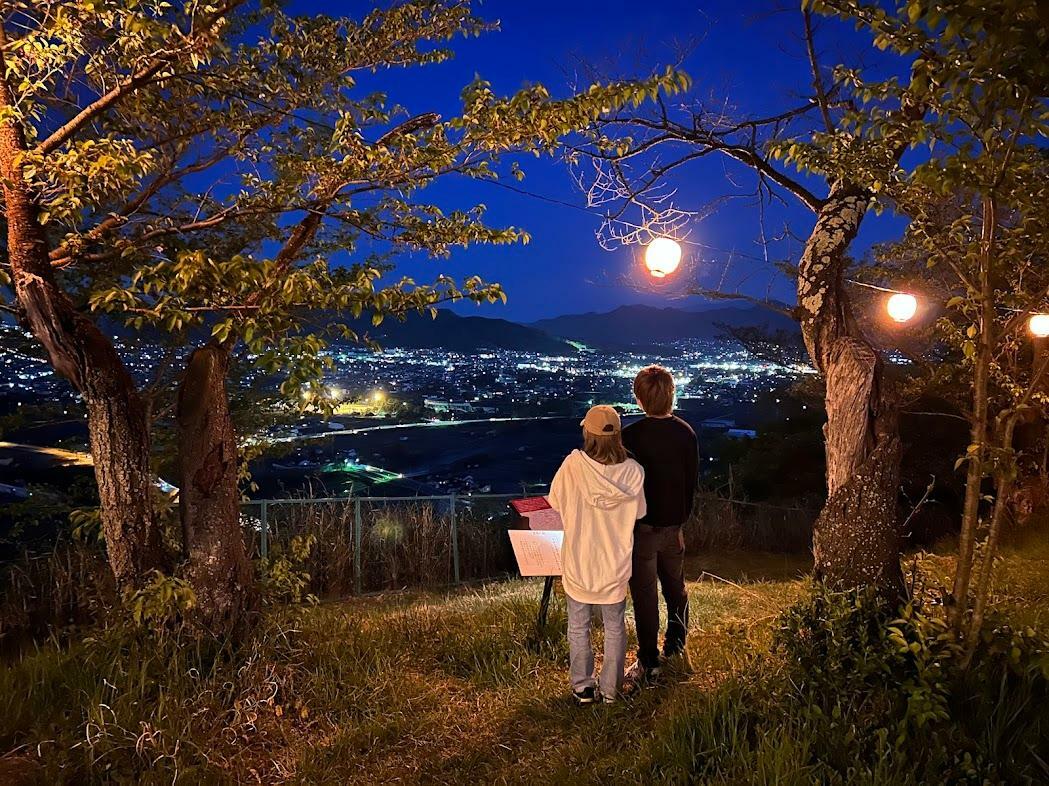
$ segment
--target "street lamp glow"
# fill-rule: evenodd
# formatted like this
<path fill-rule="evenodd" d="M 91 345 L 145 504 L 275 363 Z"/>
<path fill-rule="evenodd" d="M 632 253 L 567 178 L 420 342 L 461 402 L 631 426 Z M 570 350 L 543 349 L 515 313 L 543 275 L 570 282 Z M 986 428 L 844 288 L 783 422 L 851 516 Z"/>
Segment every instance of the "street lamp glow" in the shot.
<path fill-rule="evenodd" d="M 1049 314 L 1040 313 L 1032 315 L 1029 320 L 1028 326 L 1031 333 L 1038 338 L 1044 338 L 1049 337 Z"/>
<path fill-rule="evenodd" d="M 917 309 L 917 299 L 912 295 L 904 293 L 895 293 L 888 298 L 886 305 L 887 312 L 892 319 L 898 323 L 903 323 L 908 321 L 915 316 Z"/>
<path fill-rule="evenodd" d="M 657 237 L 648 244 L 645 253 L 645 264 L 652 276 L 656 278 L 663 278 L 674 272 L 679 266 L 682 254 L 682 249 L 676 241 L 667 237 Z"/>

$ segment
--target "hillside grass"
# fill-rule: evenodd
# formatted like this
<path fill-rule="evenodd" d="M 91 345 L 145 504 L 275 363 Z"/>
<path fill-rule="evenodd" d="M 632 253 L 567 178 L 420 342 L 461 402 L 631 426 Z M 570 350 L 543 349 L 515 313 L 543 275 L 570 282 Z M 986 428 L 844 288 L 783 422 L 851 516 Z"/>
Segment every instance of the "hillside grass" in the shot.
<path fill-rule="evenodd" d="M 691 624 L 688 651 L 692 669 L 674 668 L 661 683 L 613 706 L 575 707 L 568 691 L 564 604 L 560 595 L 543 630 L 535 626 L 541 582 L 509 581 L 444 593 L 394 593 L 270 613 L 238 653 L 187 652 L 178 641 L 136 637 L 119 631 L 89 633 L 70 646 L 47 645 L 23 655 L 0 674 L 0 751 L 0 783 L 254 783 L 384 784 L 399 783 L 682 783 L 700 780 L 697 762 L 713 762 L 709 783 L 812 783 L 810 740 L 788 733 L 755 732 L 728 686 L 746 678 L 756 660 L 768 653 L 775 625 L 784 610 L 809 594 L 804 561 L 780 555 L 735 554 L 689 561 Z M 1047 546 L 1009 552 L 996 587 L 997 599 L 1026 623 L 1044 625 L 1048 619 Z M 948 566 L 946 553 L 917 559 L 923 581 L 931 582 Z M 866 782 L 895 783 L 898 773 L 889 773 Z"/>

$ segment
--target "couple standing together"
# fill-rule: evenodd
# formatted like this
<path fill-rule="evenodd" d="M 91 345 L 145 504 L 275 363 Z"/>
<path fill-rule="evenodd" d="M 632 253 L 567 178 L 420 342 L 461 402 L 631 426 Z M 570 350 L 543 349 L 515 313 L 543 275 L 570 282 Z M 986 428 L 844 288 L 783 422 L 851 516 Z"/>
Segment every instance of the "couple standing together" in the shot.
<path fill-rule="evenodd" d="M 666 369 L 652 365 L 639 371 L 632 388 L 645 417 L 623 430 L 617 410 L 604 404 L 590 408 L 582 422 L 583 447 L 566 458 L 552 481 L 548 502 L 560 513 L 563 522 L 562 581 L 567 598 L 571 680 L 574 697 L 582 704 L 613 701 L 623 692 L 627 640 L 625 618 L 627 588 L 633 601 L 638 645 L 638 658 L 628 677 L 631 686 L 658 676 L 662 661 L 659 649 L 659 589 L 667 604 L 668 620 L 663 649 L 663 659 L 683 654 L 688 623 L 688 600 L 684 582 L 684 543 L 681 527 L 691 514 L 698 474 L 698 444 L 693 428 L 673 414 L 674 380 Z M 597 612 L 602 616 L 604 631 L 604 659 L 598 686 L 590 637 L 590 621 Z"/>

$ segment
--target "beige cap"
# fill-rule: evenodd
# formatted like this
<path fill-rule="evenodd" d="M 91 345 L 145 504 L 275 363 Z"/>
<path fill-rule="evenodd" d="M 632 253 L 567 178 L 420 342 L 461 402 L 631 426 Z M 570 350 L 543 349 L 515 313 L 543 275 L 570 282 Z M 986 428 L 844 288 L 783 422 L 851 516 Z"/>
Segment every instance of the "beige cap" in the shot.
<path fill-rule="evenodd" d="M 589 409 L 580 424 L 586 432 L 594 435 L 603 436 L 619 433 L 621 429 L 621 422 L 618 412 L 610 405 L 598 405 Z"/>

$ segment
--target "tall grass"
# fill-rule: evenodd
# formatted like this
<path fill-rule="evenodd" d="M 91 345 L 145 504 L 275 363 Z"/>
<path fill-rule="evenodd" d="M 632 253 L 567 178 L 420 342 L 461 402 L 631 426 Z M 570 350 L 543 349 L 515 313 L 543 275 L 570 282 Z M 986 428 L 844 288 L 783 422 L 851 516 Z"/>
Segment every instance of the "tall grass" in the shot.
<path fill-rule="evenodd" d="M 46 783 L 627 783 L 907 784 L 953 782 L 1026 782 L 1040 773 L 1049 704 L 1036 636 L 1021 641 L 1022 656 L 1011 656 L 1012 636 L 989 638 L 970 677 L 954 675 L 933 627 L 917 622 L 904 626 L 905 652 L 885 633 L 890 622 L 839 599 L 810 600 L 812 587 L 805 579 L 739 583 L 691 582 L 690 672 L 673 665 L 665 682 L 615 706 L 575 708 L 568 692 L 564 607 L 558 597 L 546 627 L 537 630 L 538 582 L 511 581 L 451 592 L 387 593 L 314 607 L 282 608 L 269 613 L 238 646 L 114 628 L 26 652 L 0 674 L 0 751 L 10 751 Z M 926 695 L 943 697 L 948 717 L 921 716 Z"/>
<path fill-rule="evenodd" d="M 91 624 L 116 602 L 116 593 L 111 572 L 101 549 L 95 545 L 62 541 L 48 554 L 35 555 L 27 553 L 19 559 L 0 566 L 0 653 L 32 637 L 45 637 L 52 631 L 70 626 Z"/>
<path fill-rule="evenodd" d="M 354 593 L 358 587 L 364 592 L 409 587 L 439 587 L 452 585 L 456 580 L 451 507 L 447 500 L 385 502 L 365 498 L 332 502 L 293 501 L 267 505 L 270 552 L 285 551 L 294 536 L 313 535 L 317 544 L 303 568 L 310 574 L 310 592 L 321 597 L 336 597 Z M 459 500 L 456 505 L 454 530 L 458 552 L 458 578 L 463 582 L 505 575 L 514 568 L 506 530 L 513 525 L 506 500 Z M 355 532 L 358 504 L 360 508 L 361 535 Z M 258 528 L 260 522 L 247 518 L 253 530 Z M 249 514 L 258 514 L 249 506 Z"/>
<path fill-rule="evenodd" d="M 314 546 L 304 564 L 297 566 L 310 577 L 305 591 L 320 598 L 345 597 L 355 593 L 407 588 L 450 587 L 456 580 L 451 504 L 446 499 L 388 502 L 364 498 L 333 501 L 293 500 L 267 504 L 268 551 L 275 556 L 289 553 L 294 536 L 313 535 Z M 63 539 L 50 554 L 28 555 L 0 566 L 0 650 L 14 642 L 44 636 L 65 626 L 96 623 L 116 599 L 102 547 Z M 775 552 L 799 552 L 808 549 L 813 513 L 803 509 L 749 504 L 702 494 L 697 499 L 692 519 L 684 526 L 689 551 L 706 553 L 739 548 Z M 515 564 L 506 530 L 515 524 L 508 507 L 508 498 L 458 499 L 454 513 L 459 581 L 472 582 L 515 574 Z M 261 551 L 261 504 L 247 502 L 242 509 L 243 532 L 256 559 Z M 360 537 L 355 533 L 358 503 L 361 521 Z"/>
<path fill-rule="evenodd" d="M 275 613 L 242 645 L 197 642 L 187 648 L 185 639 L 114 628 L 66 647 L 48 646 L 26 655 L 0 674 L 0 751 L 30 745 L 47 782 L 195 783 L 263 780 L 276 783 L 301 764 L 296 760 L 319 740 L 337 732 L 335 747 L 392 739 L 413 722 L 421 700 L 444 702 L 440 689 L 450 681 L 463 681 L 483 690 L 518 684 L 536 669 L 562 663 L 568 656 L 561 631 L 566 621 L 559 606 L 542 631 L 535 628 L 536 601 L 531 593 L 482 590 L 465 598 L 442 600 L 439 616 L 430 605 L 379 603 L 384 609 L 360 615 L 334 606 Z M 405 687 L 424 676 L 428 685 Z"/>
<path fill-rule="evenodd" d="M 794 507 L 736 500 L 701 491 L 696 497 L 692 516 L 684 526 L 686 544 L 698 551 L 711 551 L 723 549 L 738 549 L 782 553 L 806 553 L 811 547 L 812 527 L 819 510 L 799 506 Z"/>

